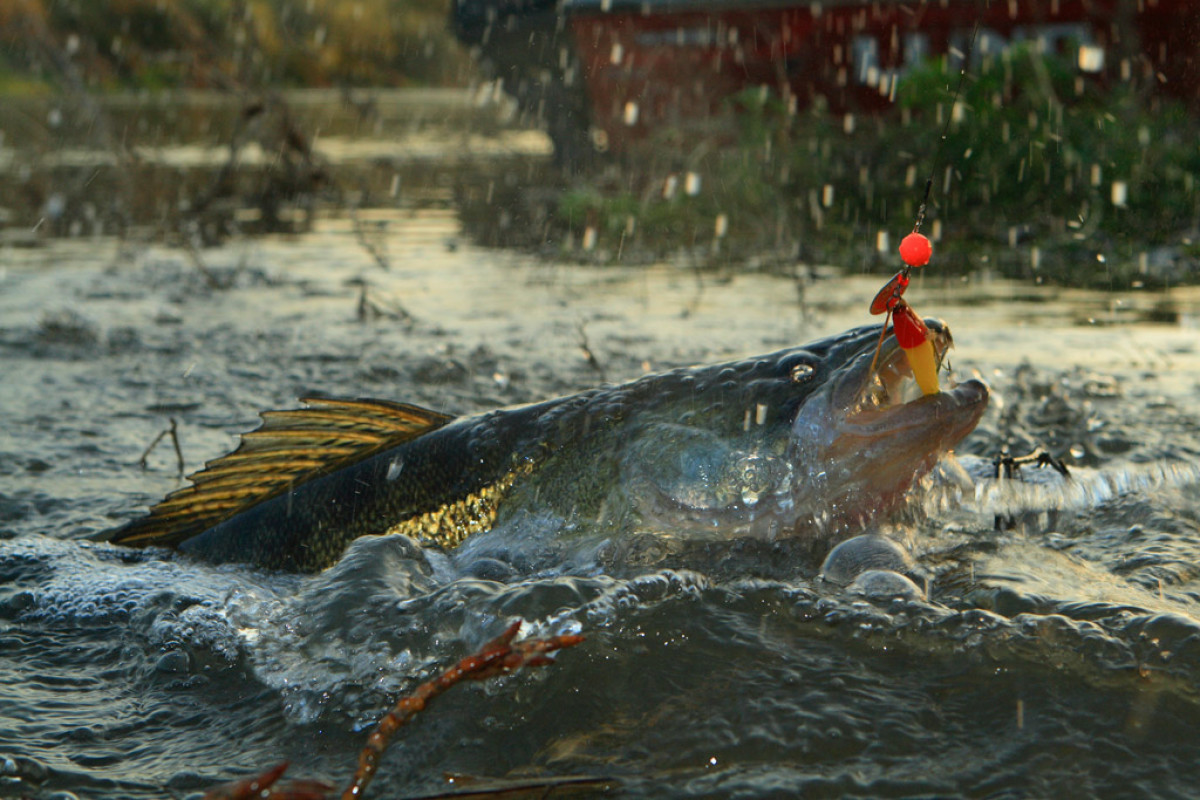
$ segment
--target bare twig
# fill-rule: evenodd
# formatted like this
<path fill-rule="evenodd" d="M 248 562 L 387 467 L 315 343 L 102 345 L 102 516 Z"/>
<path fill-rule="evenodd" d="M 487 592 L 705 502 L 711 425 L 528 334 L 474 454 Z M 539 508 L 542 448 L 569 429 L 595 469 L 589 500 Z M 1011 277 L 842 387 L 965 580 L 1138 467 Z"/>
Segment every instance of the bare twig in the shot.
<path fill-rule="evenodd" d="M 324 800 L 334 788 L 325 782 L 306 780 L 288 780 L 277 783 L 290 763 L 284 761 L 256 776 L 220 786 L 205 794 L 205 800 L 255 800 L 269 798 L 276 800 Z"/>
<path fill-rule="evenodd" d="M 390 260 L 386 252 L 386 228 L 382 226 L 370 226 L 360 218 L 356 207 L 351 207 L 350 214 L 357 243 L 368 253 L 381 269 L 385 271 L 390 271 Z M 368 228 L 373 228 L 379 239 L 378 243 L 368 238 Z"/>
<path fill-rule="evenodd" d="M 415 691 L 399 700 L 370 735 L 359 757 L 357 769 L 350 783 L 341 795 L 342 800 L 360 800 L 377 771 L 380 760 L 397 730 L 426 708 L 429 702 L 456 684 L 466 680 L 483 680 L 526 667 L 538 667 L 554 663 L 547 653 L 579 644 L 584 637 L 572 634 L 513 642 L 522 624 L 518 619 L 499 636 L 433 679 L 420 685 Z M 287 781 L 277 784 L 289 764 L 283 762 L 252 778 L 222 785 L 207 793 L 204 800 L 249 800 L 253 798 L 276 800 L 321 800 L 328 797 L 329 786 L 315 781 Z M 576 780 L 593 785 L 603 785 L 605 781 L 588 778 Z"/>
<path fill-rule="evenodd" d="M 220 279 L 207 265 L 201 256 L 198 248 L 190 235 L 184 235 L 183 240 L 185 250 L 193 264 L 203 276 L 210 289 L 217 290 L 225 290 L 231 288 L 237 272 L 227 280 Z"/>
<path fill-rule="evenodd" d="M 144 451 L 139 459 L 139 465 L 144 469 L 148 467 L 147 460 L 150 454 L 163 438 L 169 435 L 172 442 L 177 459 L 177 468 L 180 475 L 184 474 L 184 462 L 177 432 L 177 422 L 175 418 L 169 418 L 170 426 L 159 433 Z"/>
<path fill-rule="evenodd" d="M 607 379 L 605 370 L 590 347 L 586 331 L 586 323 L 580 322 L 577 327 L 579 338 L 579 346 L 583 354 L 588 365 L 594 369 L 599 375 L 602 381 L 606 381 Z"/>
<path fill-rule="evenodd" d="M 386 305 L 369 296 L 369 284 L 364 280 L 361 284 L 361 288 L 356 311 L 356 317 L 359 322 L 367 322 L 381 318 L 388 318 L 400 320 L 409 323 L 414 323 L 417 319 L 398 302 L 394 300 L 387 301 Z"/>
<path fill-rule="evenodd" d="M 568 634 L 541 640 L 537 639 L 512 643 L 522 623 L 518 619 L 503 633 L 475 654 L 467 657 L 434 679 L 421 685 L 411 694 L 401 699 L 383 719 L 372 733 L 360 755 L 358 768 L 350 784 L 342 793 L 342 800 L 358 800 L 377 770 L 379 761 L 396 731 L 424 709 L 430 701 L 454 685 L 464 680 L 482 680 L 525 667 L 545 666 L 553 662 L 546 654 L 555 650 L 573 646 L 583 641 L 583 636 Z"/>

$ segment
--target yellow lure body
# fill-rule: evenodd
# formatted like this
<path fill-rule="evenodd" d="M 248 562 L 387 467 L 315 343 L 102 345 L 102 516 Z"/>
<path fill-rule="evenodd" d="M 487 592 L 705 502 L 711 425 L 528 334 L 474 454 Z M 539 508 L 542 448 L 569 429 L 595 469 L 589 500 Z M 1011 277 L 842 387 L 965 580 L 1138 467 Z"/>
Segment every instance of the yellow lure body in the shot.
<path fill-rule="evenodd" d="M 926 340 L 915 347 L 910 349 L 904 349 L 910 368 L 917 383 L 924 395 L 932 395 L 940 392 L 938 376 L 938 364 L 932 341 Z"/>

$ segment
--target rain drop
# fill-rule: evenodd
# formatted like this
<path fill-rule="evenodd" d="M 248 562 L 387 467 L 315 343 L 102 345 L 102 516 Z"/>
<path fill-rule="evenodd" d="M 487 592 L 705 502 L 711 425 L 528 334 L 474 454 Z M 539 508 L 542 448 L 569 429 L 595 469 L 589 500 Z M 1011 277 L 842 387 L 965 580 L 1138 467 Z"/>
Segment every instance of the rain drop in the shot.
<path fill-rule="evenodd" d="M 385 476 L 387 481 L 394 481 L 401 473 L 405 464 L 402 459 L 396 458 L 390 462 Z"/>
<path fill-rule="evenodd" d="M 1111 188 L 1111 202 L 1115 207 L 1122 208 L 1126 206 L 1127 202 L 1127 184 L 1123 181 L 1113 181 Z"/>
<path fill-rule="evenodd" d="M 722 213 L 717 216 L 714 226 L 714 234 L 716 238 L 722 238 L 728 233 L 728 218 L 726 214 Z"/>

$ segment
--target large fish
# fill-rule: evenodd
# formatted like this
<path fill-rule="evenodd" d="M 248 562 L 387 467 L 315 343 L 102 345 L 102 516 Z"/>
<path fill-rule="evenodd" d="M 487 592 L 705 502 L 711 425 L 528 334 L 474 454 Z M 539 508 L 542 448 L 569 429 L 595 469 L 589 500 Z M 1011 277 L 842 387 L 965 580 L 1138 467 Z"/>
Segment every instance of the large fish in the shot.
<path fill-rule="evenodd" d="M 265 412 L 262 427 L 245 435 L 236 451 L 213 461 L 144 516 L 115 531 L 111 540 L 126 545 L 169 545 L 208 560 L 248 562 L 271 568 L 316 571 L 335 563 L 351 540 L 364 535 L 402 533 L 447 550 L 526 511 L 561 519 L 563 530 L 584 528 L 604 534 L 648 530 L 707 537 L 802 536 L 828 544 L 896 507 L 911 484 L 975 427 L 989 400 L 985 385 L 973 379 L 937 394 L 902 403 L 911 374 L 900 350 L 889 337 L 873 375 L 869 366 L 881 330 L 869 327 L 760 357 L 699 368 L 684 368 L 549 401 L 457 419 L 414 406 L 378 400 L 304 399 L 305 409 Z M 940 358 L 950 343 L 949 333 L 940 322 L 928 320 Z"/>

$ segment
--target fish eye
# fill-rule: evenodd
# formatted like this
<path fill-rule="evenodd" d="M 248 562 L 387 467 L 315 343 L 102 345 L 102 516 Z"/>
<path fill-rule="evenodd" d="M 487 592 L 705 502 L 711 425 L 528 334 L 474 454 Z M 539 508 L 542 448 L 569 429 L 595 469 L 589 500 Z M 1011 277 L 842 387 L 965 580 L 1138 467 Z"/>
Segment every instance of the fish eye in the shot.
<path fill-rule="evenodd" d="M 801 362 L 792 367 L 790 373 L 790 377 L 793 383 L 799 384 L 804 382 L 813 376 L 815 372 L 814 366 L 808 363 Z"/>

